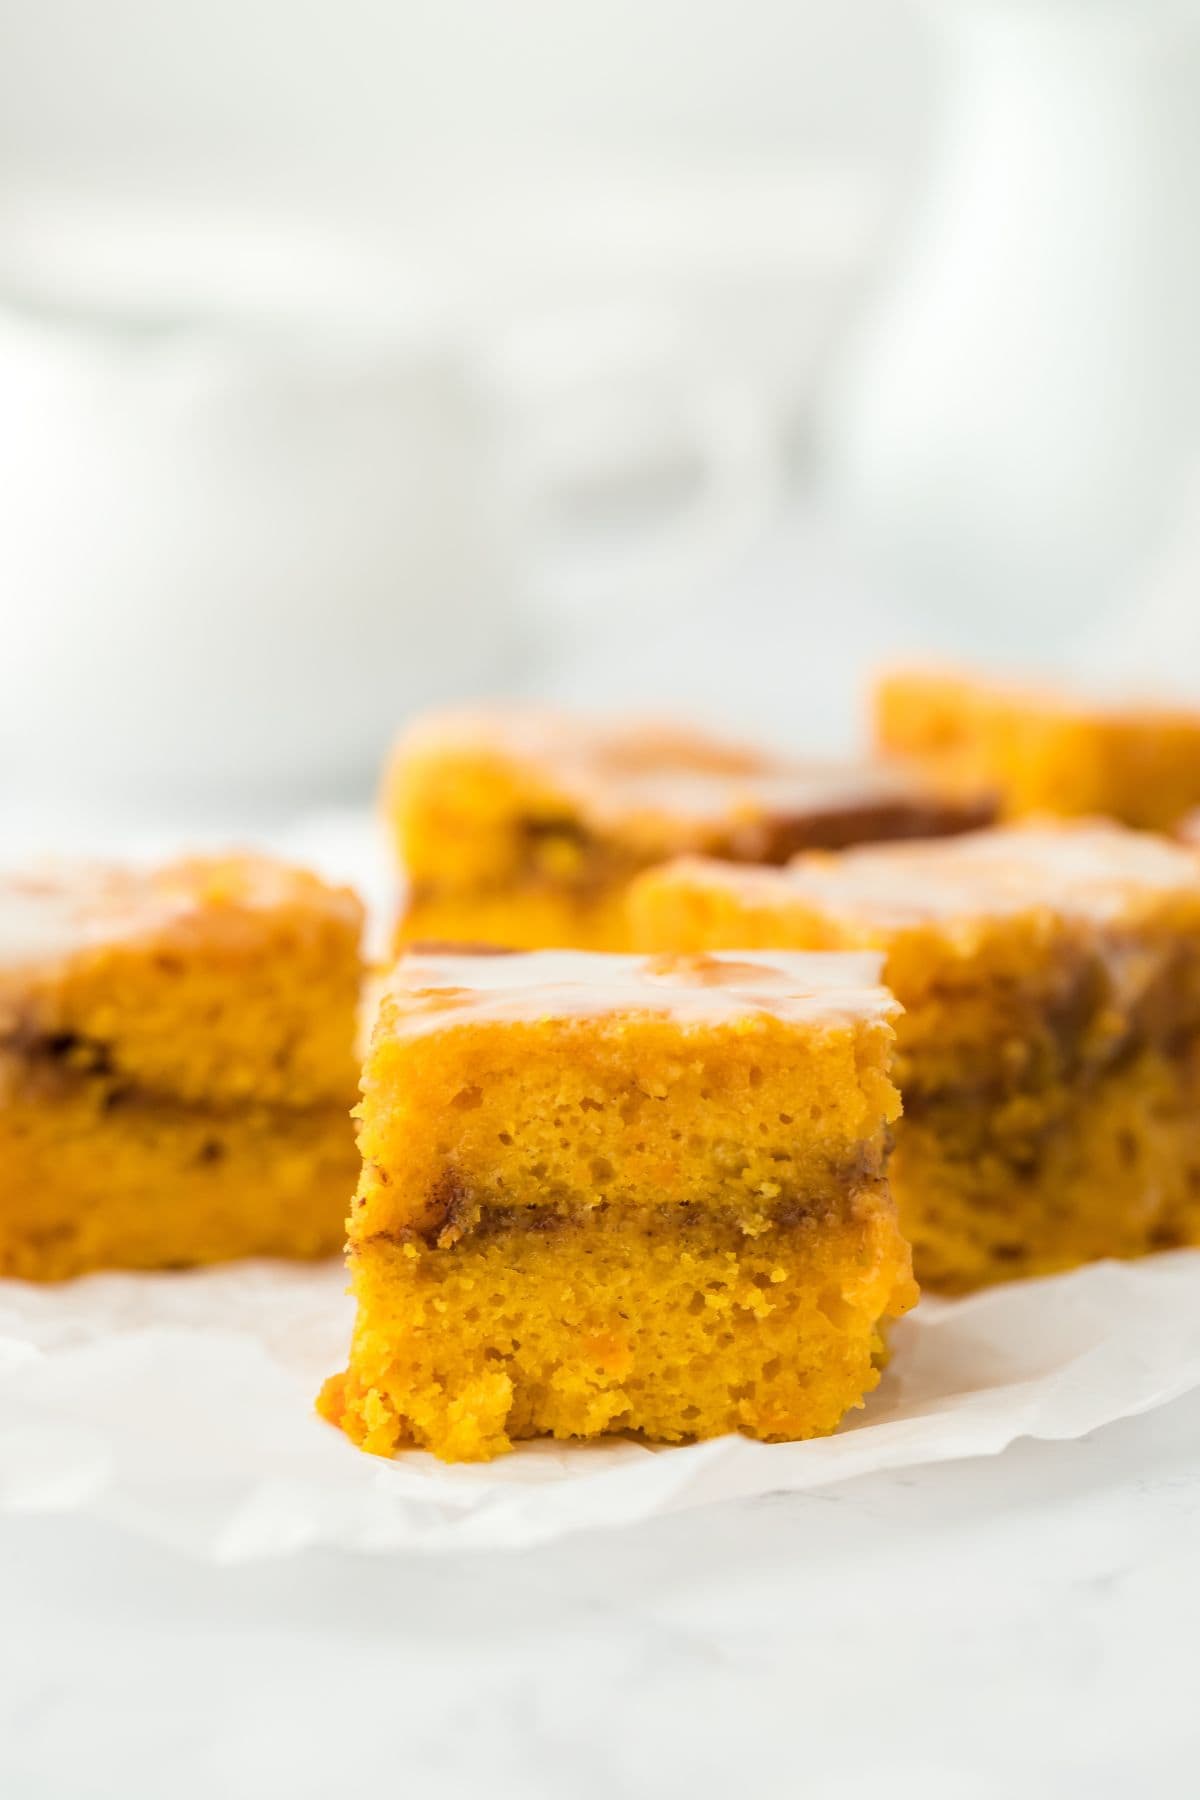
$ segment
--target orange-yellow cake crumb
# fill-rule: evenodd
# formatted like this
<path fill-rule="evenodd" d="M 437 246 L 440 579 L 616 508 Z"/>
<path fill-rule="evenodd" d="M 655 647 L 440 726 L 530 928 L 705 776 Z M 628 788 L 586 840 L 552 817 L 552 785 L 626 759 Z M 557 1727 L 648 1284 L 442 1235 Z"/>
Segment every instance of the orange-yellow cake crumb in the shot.
<path fill-rule="evenodd" d="M 938 835 L 986 822 L 993 812 L 989 798 L 948 796 L 926 775 L 896 766 L 798 763 L 681 727 L 633 721 L 570 718 L 529 708 L 433 715 L 410 728 L 397 747 L 387 779 L 386 812 L 411 887 L 398 941 L 492 942 L 516 947 L 627 948 L 626 891 L 635 873 L 671 855 L 697 850 L 741 861 L 779 863 L 799 849 L 886 838 Z"/>
<path fill-rule="evenodd" d="M 887 1131 L 899 1104 L 887 1071 L 894 1004 L 876 983 L 878 958 L 861 956 L 652 959 L 576 952 L 403 957 L 381 1002 L 363 1082 L 359 1137 L 364 1167 L 347 1229 L 357 1316 L 348 1371 L 326 1385 L 320 1407 L 365 1449 L 381 1453 L 418 1444 L 449 1460 L 489 1458 L 532 1436 L 585 1437 L 625 1430 L 668 1443 L 736 1430 L 771 1440 L 828 1432 L 877 1382 L 884 1322 L 915 1301 L 908 1248 L 897 1227 L 885 1177 Z"/>
<path fill-rule="evenodd" d="M 1187 810 L 1200 804 L 1200 709 L 1152 702 L 1121 702 L 969 673 L 921 668 L 892 670 L 879 680 L 874 695 L 874 734 L 880 751 L 921 760 L 936 776 L 969 791 L 980 785 L 994 789 L 1006 818 L 1044 812 L 1066 816 L 1105 815 L 1136 827 L 1169 831 Z"/>
<path fill-rule="evenodd" d="M 1110 825 L 1077 822 L 996 829 L 941 843 L 867 848 L 799 859 L 786 870 L 747 870 L 701 860 L 683 861 L 643 876 L 630 901 L 635 933 L 644 949 L 874 947 L 885 953 L 884 978 L 904 1008 L 897 1027 L 896 1074 L 905 1101 L 891 1165 L 891 1181 L 922 1285 L 951 1290 L 1200 1240 L 1200 874 L 1195 857 L 1162 839 Z"/>
<path fill-rule="evenodd" d="M 360 980 L 361 905 L 354 895 L 262 857 L 196 858 L 148 871 L 71 864 L 0 878 L 0 1274 L 53 1280 L 100 1267 L 171 1267 L 254 1254 L 309 1256 L 335 1251 L 356 1166 L 349 1112 L 356 1086 L 354 1035 Z"/>

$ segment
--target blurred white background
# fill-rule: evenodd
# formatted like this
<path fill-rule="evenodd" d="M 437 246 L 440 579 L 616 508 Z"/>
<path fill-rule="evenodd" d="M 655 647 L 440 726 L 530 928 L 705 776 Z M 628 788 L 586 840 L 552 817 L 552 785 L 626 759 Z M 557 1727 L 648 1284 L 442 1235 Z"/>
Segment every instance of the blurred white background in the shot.
<path fill-rule="evenodd" d="M 390 733 L 415 706 L 490 691 L 669 706 L 821 747 L 854 741 L 863 671 L 897 649 L 939 651 L 1141 686 L 1190 684 L 1200 648 L 1196 452 L 1200 445 L 1200 39 L 1190 4 L 1131 0 L 758 0 L 578 0 L 300 2 L 5 1 L 0 8 L 0 801 L 9 813 L 262 814 L 366 798 Z"/>

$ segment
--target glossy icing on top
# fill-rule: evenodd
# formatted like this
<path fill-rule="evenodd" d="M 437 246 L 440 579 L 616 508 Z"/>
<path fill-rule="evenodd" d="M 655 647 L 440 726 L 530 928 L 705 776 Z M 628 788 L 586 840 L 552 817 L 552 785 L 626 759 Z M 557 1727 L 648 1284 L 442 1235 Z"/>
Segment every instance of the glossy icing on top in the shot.
<path fill-rule="evenodd" d="M 265 857 L 242 855 L 186 859 L 151 870 L 91 862 L 52 862 L 28 871 L 0 872 L 0 969 L 47 968 L 103 943 L 162 938 L 192 922 L 208 916 L 228 924 L 234 914 L 269 913 L 301 902 L 334 911 L 353 927 L 359 915 L 358 902 L 348 890 L 331 889 L 305 873 Z"/>
<path fill-rule="evenodd" d="M 899 1009 L 889 992 L 878 983 L 883 959 L 875 952 L 800 953 L 747 951 L 721 955 L 641 956 L 565 950 L 485 953 L 425 953 L 418 950 L 403 956 L 390 977 L 379 1020 L 384 1036 L 409 1038 L 456 1026 L 621 1015 L 661 1016 L 687 1024 L 719 1024 L 765 1016 L 795 1024 L 830 1025 L 891 1020 Z"/>
<path fill-rule="evenodd" d="M 1103 921 L 1118 918 L 1139 899 L 1186 890 L 1200 895 L 1200 866 L 1194 853 L 1163 838 L 1102 822 L 1085 821 L 1001 826 L 948 839 L 858 847 L 836 855 L 806 854 L 779 871 L 696 860 L 675 865 L 672 873 L 688 885 L 718 887 L 747 904 L 769 907 L 796 903 L 891 930 L 925 922 L 1012 915 L 1043 907 L 1068 917 Z"/>

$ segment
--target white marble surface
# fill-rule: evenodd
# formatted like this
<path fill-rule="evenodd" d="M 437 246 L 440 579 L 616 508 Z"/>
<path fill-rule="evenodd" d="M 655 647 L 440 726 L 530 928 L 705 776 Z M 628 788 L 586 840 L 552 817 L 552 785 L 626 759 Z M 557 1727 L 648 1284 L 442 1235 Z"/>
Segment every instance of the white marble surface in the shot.
<path fill-rule="evenodd" d="M 1200 1735 L 1195 1698 L 1195 1622 L 1200 1596 L 1200 1395 L 1070 1444 L 1018 1444 L 1001 1457 L 872 1478 L 815 1494 L 732 1505 L 533 1552 L 427 1560 L 310 1555 L 285 1564 L 210 1570 L 112 1533 L 59 1520 L 6 1520 L 0 1528 L 0 1792 L 14 1800 L 317 1800 L 336 1793 L 512 1797 L 763 1795 L 971 1800 L 1178 1795 L 1193 1792 Z"/>

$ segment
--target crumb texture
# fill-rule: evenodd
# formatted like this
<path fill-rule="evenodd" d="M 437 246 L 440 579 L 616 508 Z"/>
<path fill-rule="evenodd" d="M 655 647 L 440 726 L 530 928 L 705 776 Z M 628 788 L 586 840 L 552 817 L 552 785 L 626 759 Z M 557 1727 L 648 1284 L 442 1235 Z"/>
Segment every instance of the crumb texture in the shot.
<path fill-rule="evenodd" d="M 351 1122 L 346 1106 L 296 1109 L 239 1105 L 222 1111 L 134 1098 L 102 1078 L 61 1078 L 0 1058 L 0 1275 L 55 1281 L 103 1268 L 145 1269 L 193 1266 L 255 1255 L 306 1258 L 335 1254 L 344 1240 L 343 1220 L 357 1165 Z"/>
<path fill-rule="evenodd" d="M 363 1168 L 348 1227 L 358 1317 L 348 1371 L 327 1385 L 321 1407 L 370 1451 L 417 1443 L 451 1459 L 490 1457 L 528 1436 L 585 1437 L 620 1429 L 668 1443 L 736 1429 L 769 1439 L 828 1431 L 877 1381 L 884 1323 L 915 1300 L 910 1258 L 885 1181 L 887 1134 L 899 1104 L 889 1073 L 892 1003 L 882 989 L 863 985 L 876 966 L 857 957 L 665 959 L 648 981 L 639 959 L 572 955 L 404 958 L 377 1019 L 359 1114 Z"/>
<path fill-rule="evenodd" d="M 864 1189 L 843 1219 L 808 1218 L 747 1233 L 735 1212 L 721 1209 L 599 1206 L 577 1219 L 532 1225 L 527 1218 L 441 1251 L 413 1243 L 364 1245 L 351 1262 L 359 1312 L 349 1371 L 326 1385 L 321 1408 L 366 1449 L 382 1454 L 415 1444 L 453 1461 L 488 1459 L 526 1437 L 584 1438 L 625 1430 L 668 1444 L 737 1430 L 762 1439 L 796 1439 L 827 1432 L 876 1385 L 883 1355 L 882 1322 L 915 1301 L 910 1258 L 885 1193 Z"/>
<path fill-rule="evenodd" d="M 880 1149 L 883 1130 L 897 1114 L 898 1098 L 888 1072 L 894 1004 L 882 988 L 864 985 L 875 959 L 786 957 L 704 959 L 710 979 L 692 987 L 697 959 L 661 959 L 662 980 L 641 980 L 642 960 L 571 953 L 589 979 L 559 984 L 561 952 L 498 957 L 403 958 L 381 1007 L 364 1073 L 359 1132 L 363 1168 L 351 1222 L 352 1236 L 438 1230 L 447 1192 L 472 1225 L 485 1207 L 569 1208 L 600 1200 L 620 1205 L 707 1203 L 734 1175 L 748 1208 L 826 1198 Z"/>
<path fill-rule="evenodd" d="M 803 858 L 786 871 L 742 871 L 692 860 L 645 876 L 632 901 L 636 932 L 645 949 L 667 942 L 696 952 L 750 944 L 766 948 L 873 945 L 885 954 L 885 979 L 901 1004 L 895 1070 L 904 1100 L 891 1167 L 892 1184 L 922 1285 L 953 1291 L 1200 1240 L 1200 882 L 1188 853 L 1121 827 L 1065 823 L 1059 827 L 1011 828 L 939 845 L 856 850 L 836 859 Z"/>
<path fill-rule="evenodd" d="M 315 1256 L 336 1250 L 356 1164 L 350 1115 L 357 1083 L 354 1038 L 360 983 L 361 906 L 355 896 L 306 873 L 259 857 L 197 858 L 155 870 L 63 865 L 0 881 L 0 1273 L 53 1280 L 104 1267 L 170 1267 L 256 1254 Z"/>

